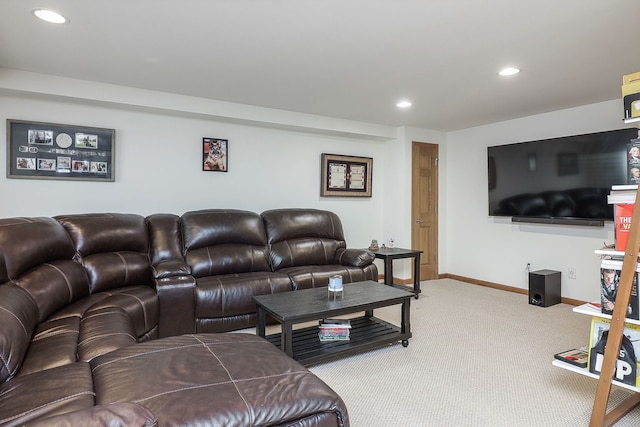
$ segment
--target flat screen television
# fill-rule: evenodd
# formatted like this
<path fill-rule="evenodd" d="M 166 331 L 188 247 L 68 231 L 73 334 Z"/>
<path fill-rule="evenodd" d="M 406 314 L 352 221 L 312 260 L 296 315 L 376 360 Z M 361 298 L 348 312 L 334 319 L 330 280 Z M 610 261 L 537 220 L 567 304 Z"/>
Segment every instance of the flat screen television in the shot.
<path fill-rule="evenodd" d="M 488 147 L 488 182 L 489 216 L 511 217 L 513 222 L 529 222 L 602 226 L 604 221 L 613 221 L 613 206 L 608 204 L 607 197 L 613 185 L 625 185 L 629 183 L 629 160 L 628 155 L 632 140 L 638 141 L 638 129 L 630 128 L 617 130 Z"/>

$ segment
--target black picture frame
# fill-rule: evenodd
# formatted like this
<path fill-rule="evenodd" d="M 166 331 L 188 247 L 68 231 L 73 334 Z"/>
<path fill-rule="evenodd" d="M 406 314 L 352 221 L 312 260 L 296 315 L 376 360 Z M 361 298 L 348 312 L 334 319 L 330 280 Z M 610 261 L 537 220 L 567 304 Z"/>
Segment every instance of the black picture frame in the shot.
<path fill-rule="evenodd" d="M 93 127 L 7 119 L 7 178 L 28 179 L 100 181 L 115 182 L 115 129 L 110 129 Z"/>
<path fill-rule="evenodd" d="M 321 197 L 372 197 L 372 167 L 373 159 L 368 157 L 363 157 L 321 153 L 321 189 L 320 193 Z"/>
<path fill-rule="evenodd" d="M 229 145 L 227 139 L 213 138 L 203 138 L 202 153 L 202 170 L 205 171 L 224 172 L 228 172 L 228 153 Z"/>

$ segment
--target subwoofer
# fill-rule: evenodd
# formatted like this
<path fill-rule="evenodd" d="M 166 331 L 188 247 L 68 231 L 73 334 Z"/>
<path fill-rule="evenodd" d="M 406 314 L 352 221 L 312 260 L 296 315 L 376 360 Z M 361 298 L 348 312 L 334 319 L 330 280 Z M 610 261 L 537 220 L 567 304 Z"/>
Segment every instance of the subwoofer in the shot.
<path fill-rule="evenodd" d="M 561 274 L 559 271 L 547 270 L 539 270 L 529 273 L 529 304 L 544 307 L 546 307 L 557 304 L 561 302 Z"/>

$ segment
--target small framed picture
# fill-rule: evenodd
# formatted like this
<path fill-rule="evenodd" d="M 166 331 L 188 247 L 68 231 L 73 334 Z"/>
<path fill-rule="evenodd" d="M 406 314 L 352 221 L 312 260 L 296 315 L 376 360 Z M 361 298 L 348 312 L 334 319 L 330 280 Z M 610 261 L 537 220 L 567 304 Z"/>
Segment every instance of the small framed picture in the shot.
<path fill-rule="evenodd" d="M 203 138 L 203 161 L 202 165 L 203 171 L 209 171 L 228 172 L 228 140 L 215 138 Z"/>

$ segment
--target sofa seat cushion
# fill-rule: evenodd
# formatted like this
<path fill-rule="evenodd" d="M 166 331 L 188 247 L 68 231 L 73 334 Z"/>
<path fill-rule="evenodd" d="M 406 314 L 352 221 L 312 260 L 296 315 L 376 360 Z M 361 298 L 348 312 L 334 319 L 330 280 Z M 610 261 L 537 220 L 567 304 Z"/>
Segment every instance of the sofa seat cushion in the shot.
<path fill-rule="evenodd" d="M 38 325 L 32 338 L 18 375 L 25 375 L 82 360 L 87 361 L 105 352 L 153 338 L 157 338 L 158 311 L 157 296 L 154 290 L 147 286 L 140 286 L 110 290 L 89 296 L 69 305 Z"/>
<path fill-rule="evenodd" d="M 326 286 L 330 277 L 337 275 L 341 276 L 344 283 L 348 283 L 369 280 L 373 280 L 377 281 L 377 277 L 374 278 L 371 269 L 350 266 L 338 265 L 315 265 L 292 267 L 279 270 L 279 272 L 287 274 L 290 278 L 295 289 L 305 289 Z"/>
<path fill-rule="evenodd" d="M 145 335 L 152 334 L 157 327 L 159 317 L 157 295 L 154 289 L 148 286 L 130 286 L 106 291 L 94 294 L 73 303 L 53 314 L 48 320 L 52 320 L 70 317 L 75 317 L 82 318 L 90 310 L 94 310 L 106 307 L 119 307 L 125 310 L 132 320 L 136 334 L 141 341 Z"/>
<path fill-rule="evenodd" d="M 89 310 L 81 320 L 80 331 L 77 348 L 78 360 L 83 361 L 89 361 L 95 357 L 128 345 L 132 345 L 137 343 L 137 338 L 133 327 L 133 323 L 128 315 L 122 308 L 115 306 L 103 307 Z"/>
<path fill-rule="evenodd" d="M 77 362 L 78 339 L 80 328 L 80 318 L 74 316 L 50 320 L 39 324 L 34 334 L 24 361 L 18 375 L 22 376 L 49 369 Z"/>
<path fill-rule="evenodd" d="M 0 384 L 0 424 L 4 427 L 21 426 L 32 420 L 66 413 L 94 406 L 94 392 L 89 364 L 80 362 L 14 378 L 10 381 Z"/>
<path fill-rule="evenodd" d="M 257 314 L 255 313 L 232 316 L 213 318 L 195 318 L 195 329 L 196 333 L 216 333 L 234 331 L 254 327 L 257 323 Z"/>
<path fill-rule="evenodd" d="M 87 427 L 114 427 L 118 426 L 135 427 L 158 427 L 157 418 L 146 408 L 137 404 L 126 402 L 107 405 L 100 405 L 60 415 L 53 416 L 41 419 L 29 423 L 24 427 L 74 427 L 78 426 Z"/>
<path fill-rule="evenodd" d="M 158 324 L 159 319 L 158 300 L 156 292 L 153 288 L 146 286 L 130 286 L 106 291 L 101 293 L 109 297 L 103 299 L 92 306 L 90 310 L 97 310 L 108 307 L 117 307 L 123 309 L 130 318 L 134 328 L 136 336 L 140 339 L 147 334 L 153 334 Z"/>
<path fill-rule="evenodd" d="M 265 340 L 254 335 L 238 333 L 187 335 L 160 339 L 123 348 L 96 358 L 91 361 L 97 405 L 127 401 L 143 405 L 156 415 L 160 425 L 218 425 L 231 426 L 286 425 L 298 420 L 322 414 L 335 421 L 329 425 L 348 424 L 346 408 L 338 395 L 316 376 Z"/>
<path fill-rule="evenodd" d="M 285 273 L 254 272 L 202 277 L 196 280 L 196 301 L 195 312 L 196 318 L 217 318 L 255 313 L 256 309 L 252 296 L 284 292 L 292 290 L 290 279 Z"/>

